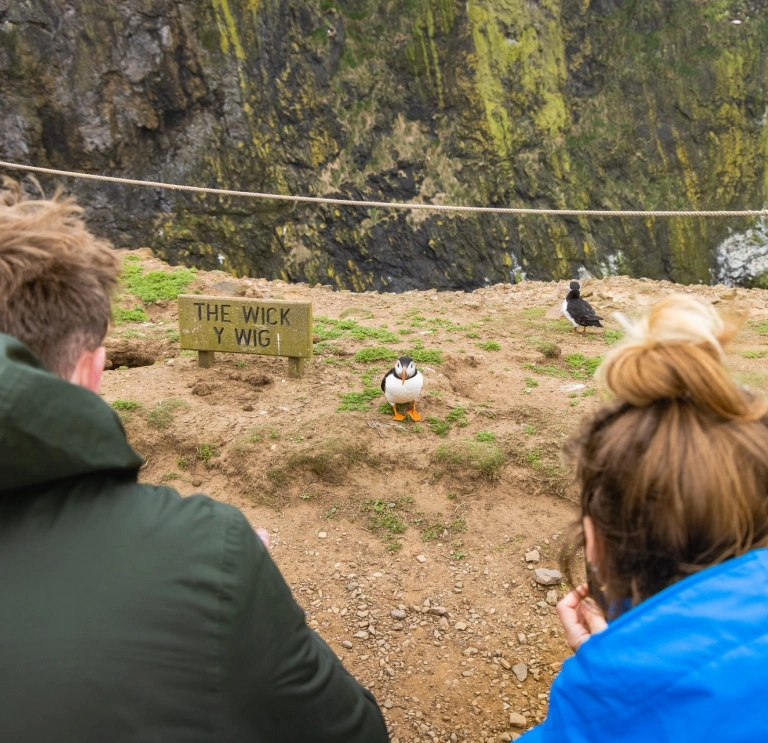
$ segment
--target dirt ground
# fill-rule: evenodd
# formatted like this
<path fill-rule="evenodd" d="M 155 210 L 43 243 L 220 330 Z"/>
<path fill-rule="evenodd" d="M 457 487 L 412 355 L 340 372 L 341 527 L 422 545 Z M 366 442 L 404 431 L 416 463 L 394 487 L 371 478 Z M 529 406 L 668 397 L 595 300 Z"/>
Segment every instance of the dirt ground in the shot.
<path fill-rule="evenodd" d="M 768 291 L 692 286 L 623 278 L 583 281 L 583 293 L 606 320 L 606 329 L 575 336 L 559 313 L 567 282 L 492 286 L 472 292 L 355 293 L 254 279 L 237 279 L 215 272 L 196 275 L 186 292 L 313 301 L 317 353 L 301 380 L 288 379 L 285 358 L 219 354 L 212 369 L 198 368 L 195 354 L 179 350 L 175 300 L 142 301 L 124 290 L 116 306 L 126 311 L 108 339 L 112 369 L 106 372 L 102 394 L 119 410 L 132 444 L 147 459 L 141 480 L 176 487 L 183 496 L 201 491 L 242 509 L 252 524 L 272 532 L 273 555 L 313 627 L 381 704 L 394 741 L 507 742 L 546 717 L 548 690 L 568 651 L 552 604 L 563 595 L 566 585 L 540 586 L 533 579 L 535 568 L 556 568 L 561 543 L 576 513 L 575 492 L 560 453 L 563 442 L 601 402 L 591 375 L 600 358 L 621 335 L 612 312 L 636 313 L 668 293 L 684 290 L 748 319 L 728 359 L 743 383 L 765 390 L 768 382 Z M 354 360 L 360 349 L 414 350 L 426 382 L 418 404 L 423 421 L 395 423 L 374 393 L 391 362 Z M 143 250 L 134 252 L 143 271 L 170 270 Z"/>

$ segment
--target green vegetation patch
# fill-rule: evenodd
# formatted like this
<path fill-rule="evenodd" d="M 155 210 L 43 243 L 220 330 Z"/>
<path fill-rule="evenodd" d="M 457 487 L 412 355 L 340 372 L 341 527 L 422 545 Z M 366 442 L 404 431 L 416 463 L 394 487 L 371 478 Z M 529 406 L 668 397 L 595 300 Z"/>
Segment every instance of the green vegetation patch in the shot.
<path fill-rule="evenodd" d="M 199 445 L 196 450 L 196 458 L 206 466 L 209 466 L 211 460 L 219 455 L 219 450 L 216 445 L 205 442 Z"/>
<path fill-rule="evenodd" d="M 536 349 L 547 359 L 555 359 L 560 357 L 562 352 L 560 347 L 555 343 L 547 341 L 542 341 L 536 345 Z"/>
<path fill-rule="evenodd" d="M 359 325 L 356 321 L 347 319 L 338 320 L 322 316 L 317 316 L 313 328 L 313 334 L 321 341 L 333 340 L 345 337 L 349 337 L 359 340 L 366 340 L 371 339 L 381 343 L 393 343 L 399 340 L 399 336 L 384 328 L 374 328 Z"/>
<path fill-rule="evenodd" d="M 141 265 L 135 261 L 130 261 L 125 264 L 123 272 L 123 279 L 126 284 L 128 291 L 146 303 L 176 299 L 196 277 L 196 269 L 181 268 L 171 271 L 153 271 L 145 274 Z"/>
<path fill-rule="evenodd" d="M 149 318 L 146 312 L 142 307 L 136 305 L 131 309 L 125 309 L 119 308 L 115 309 L 113 313 L 116 324 L 122 324 L 130 322 L 148 322 Z"/>
<path fill-rule="evenodd" d="M 133 411 L 138 409 L 142 407 L 142 404 L 140 402 L 133 400 L 116 400 L 111 403 L 111 405 L 114 409 L 120 411 Z"/>
<path fill-rule="evenodd" d="M 611 345 L 621 340 L 624 336 L 624 332 L 620 330 L 612 329 L 606 329 L 604 333 L 604 338 L 605 342 Z"/>
<path fill-rule="evenodd" d="M 482 342 L 475 344 L 480 348 L 487 351 L 497 351 L 501 350 L 501 346 L 497 341 L 489 340 L 491 341 Z"/>
<path fill-rule="evenodd" d="M 350 468 L 357 464 L 366 463 L 371 465 L 376 463 L 370 459 L 367 444 L 340 438 L 330 438 L 290 455 L 284 465 L 267 470 L 267 477 L 275 486 L 284 487 L 294 480 L 298 469 L 306 470 L 324 482 L 335 484 L 342 482 L 346 477 Z"/>
<path fill-rule="evenodd" d="M 460 533 L 465 533 L 467 530 L 466 523 L 464 519 L 459 518 L 449 523 L 441 522 L 432 522 L 425 525 L 422 529 L 420 537 L 423 542 L 427 542 L 436 540 L 442 537 L 447 539 Z"/>
<path fill-rule="evenodd" d="M 441 437 L 445 437 L 451 429 L 451 424 L 436 417 L 427 417 L 427 424 L 432 432 Z"/>
<path fill-rule="evenodd" d="M 495 442 L 482 442 L 465 439 L 440 445 L 435 452 L 435 459 L 440 463 L 454 470 L 463 470 L 472 469 L 489 479 L 495 479 L 499 476 L 501 469 L 505 463 L 506 459 L 500 447 Z"/>
<path fill-rule="evenodd" d="M 768 357 L 768 349 L 764 349 L 759 351 L 753 351 L 749 350 L 740 352 L 740 356 L 747 359 L 753 359 L 764 358 Z"/>
<path fill-rule="evenodd" d="M 150 427 L 163 430 L 169 427 L 173 421 L 174 415 L 179 411 L 189 409 L 189 404 L 178 398 L 168 398 L 161 401 L 151 410 L 147 416 L 147 423 Z"/>
<path fill-rule="evenodd" d="M 443 363 L 442 355 L 442 351 L 437 349 L 426 349 L 419 345 L 418 345 L 411 349 L 403 351 L 401 355 L 405 355 L 409 356 L 417 363 L 423 363 L 439 365 L 439 364 Z"/>
<path fill-rule="evenodd" d="M 455 406 L 446 416 L 446 420 L 457 425 L 459 427 L 465 427 L 468 425 L 467 414 L 467 409 L 461 406 Z"/>
<path fill-rule="evenodd" d="M 496 440 L 496 434 L 486 431 L 480 431 L 476 436 L 476 441 L 481 442 L 492 442 Z"/>
<path fill-rule="evenodd" d="M 385 347 L 375 347 L 373 348 L 364 348 L 359 350 L 354 357 L 355 362 L 362 363 L 371 363 L 379 361 L 392 361 L 398 358 L 397 352 Z"/>
<path fill-rule="evenodd" d="M 360 392 L 352 392 L 340 395 L 342 402 L 340 406 L 336 408 L 336 412 L 343 411 L 355 411 L 368 412 L 370 409 L 370 402 L 377 397 L 382 395 L 381 389 L 369 387 Z"/>
<path fill-rule="evenodd" d="M 329 355 L 338 354 L 340 349 L 335 345 L 326 341 L 321 341 L 313 345 L 313 353 L 317 355 Z"/>
<path fill-rule="evenodd" d="M 379 499 L 370 499 L 365 501 L 363 509 L 368 516 L 367 529 L 383 537 L 387 545 L 387 551 L 394 554 L 402 545 L 395 536 L 404 533 L 407 529 L 407 523 L 398 512 L 408 503 L 412 502 L 411 498 L 406 497 L 393 501 L 386 501 Z"/>
<path fill-rule="evenodd" d="M 528 363 L 524 365 L 526 369 L 538 374 L 561 378 L 567 378 L 569 375 L 567 371 L 551 365 L 540 366 L 535 364 Z"/>

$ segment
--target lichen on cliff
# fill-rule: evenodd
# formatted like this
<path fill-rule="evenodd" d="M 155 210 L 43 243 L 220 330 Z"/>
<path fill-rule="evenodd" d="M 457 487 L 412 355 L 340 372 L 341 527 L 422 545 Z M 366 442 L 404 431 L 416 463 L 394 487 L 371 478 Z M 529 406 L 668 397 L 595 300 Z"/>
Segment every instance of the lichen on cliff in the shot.
<path fill-rule="evenodd" d="M 71 16 L 40 0 L 22 4 L 0 3 L 0 123 L 0 156 L 67 168 L 246 190 L 425 203 L 632 209 L 721 209 L 762 207 L 768 200 L 768 18 L 737 3 L 648 0 L 393 0 L 230 0 L 83 2 Z M 149 244 L 168 260 L 215 268 L 250 274 L 334 284 L 337 288 L 398 290 L 427 286 L 467 288 L 521 277 L 559 278 L 619 271 L 684 282 L 709 282 L 722 264 L 717 249 L 731 235 L 757 229 L 748 220 L 618 219 L 442 215 L 294 205 L 74 183 L 94 225 L 122 246 Z"/>

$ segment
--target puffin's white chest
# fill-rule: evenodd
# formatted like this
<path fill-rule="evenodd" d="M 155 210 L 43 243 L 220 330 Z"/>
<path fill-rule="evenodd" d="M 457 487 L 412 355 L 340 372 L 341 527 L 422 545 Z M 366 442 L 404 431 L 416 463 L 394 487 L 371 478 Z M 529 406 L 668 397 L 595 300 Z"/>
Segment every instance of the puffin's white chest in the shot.
<path fill-rule="evenodd" d="M 577 327 L 577 324 L 568 312 L 567 307 L 568 302 L 567 299 L 563 302 L 561 310 L 563 315 L 572 323 L 574 327 Z"/>
<path fill-rule="evenodd" d="M 385 380 L 385 397 L 390 404 L 400 404 L 414 401 L 418 396 L 421 391 L 423 384 L 423 377 L 421 373 L 417 371 L 416 375 L 411 378 L 407 378 L 404 383 L 401 379 L 393 375 L 388 375 Z"/>

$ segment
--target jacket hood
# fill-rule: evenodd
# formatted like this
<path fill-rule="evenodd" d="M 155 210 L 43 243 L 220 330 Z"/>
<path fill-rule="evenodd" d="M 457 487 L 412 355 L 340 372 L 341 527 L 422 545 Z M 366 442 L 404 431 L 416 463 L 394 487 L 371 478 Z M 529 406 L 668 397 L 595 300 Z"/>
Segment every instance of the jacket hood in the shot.
<path fill-rule="evenodd" d="M 9 336 L 0 334 L 0 495 L 22 488 L 102 471 L 137 472 L 143 461 L 128 444 L 122 424 L 116 413 L 97 395 L 88 390 L 53 376 L 24 344 Z"/>

